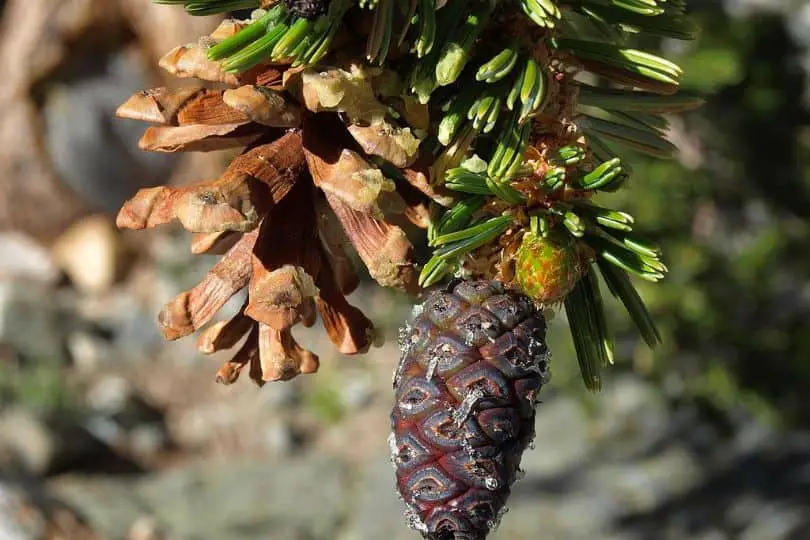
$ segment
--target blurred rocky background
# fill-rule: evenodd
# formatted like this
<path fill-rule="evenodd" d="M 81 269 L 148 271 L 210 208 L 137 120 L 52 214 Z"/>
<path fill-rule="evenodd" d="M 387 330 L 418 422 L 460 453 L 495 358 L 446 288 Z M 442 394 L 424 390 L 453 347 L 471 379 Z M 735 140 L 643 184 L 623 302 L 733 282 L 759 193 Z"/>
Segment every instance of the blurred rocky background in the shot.
<path fill-rule="evenodd" d="M 395 327 L 408 311 L 402 297 L 366 285 L 352 298 L 386 330 L 387 344 L 364 358 L 338 357 L 315 329 L 303 338 L 323 358 L 320 374 L 258 389 L 245 382 L 226 389 L 212 382 L 218 361 L 198 356 L 192 342 L 163 343 L 154 318 L 163 303 L 201 278 L 212 260 L 189 255 L 188 236 L 172 228 L 132 236 L 116 230 L 112 220 L 119 204 L 143 186 L 214 177 L 225 159 L 217 154 L 176 157 L 141 153 L 136 144 L 142 125 L 113 119 L 114 108 L 138 89 L 170 83 L 155 67 L 159 55 L 215 26 L 216 20 L 188 18 L 179 8 L 153 5 L 147 0 L 0 0 L 0 451 L 0 540 L 233 540 L 404 540 L 416 537 L 404 527 L 385 444 L 391 373 L 397 360 Z M 632 191 L 616 196 L 666 249 L 672 273 L 663 284 L 642 289 L 665 334 L 665 345 L 653 354 L 641 346 L 617 308 L 612 323 L 621 336 L 617 363 L 601 396 L 582 393 L 562 315 L 553 323 L 554 379 L 538 412 L 536 448 L 524 457 L 526 476 L 516 487 L 507 517 L 493 539 L 544 540 L 802 540 L 810 538 L 810 64 L 810 4 L 803 0 L 690 0 L 704 31 L 700 40 L 687 46 L 663 43 L 686 69 L 685 87 L 708 95 L 708 106 L 674 123 L 672 138 L 682 150 L 679 163 L 639 161 Z"/>

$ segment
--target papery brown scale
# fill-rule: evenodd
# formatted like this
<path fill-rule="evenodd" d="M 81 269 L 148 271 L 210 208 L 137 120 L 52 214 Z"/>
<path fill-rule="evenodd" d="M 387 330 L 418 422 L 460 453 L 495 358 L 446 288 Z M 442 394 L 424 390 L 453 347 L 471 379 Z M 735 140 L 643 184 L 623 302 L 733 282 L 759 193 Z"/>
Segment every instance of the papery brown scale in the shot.
<path fill-rule="evenodd" d="M 226 90 L 222 96 L 224 103 L 228 106 L 249 118 L 255 122 L 272 127 L 294 128 L 300 126 L 302 119 L 302 111 L 298 105 L 285 99 L 282 95 L 271 90 L 251 85 L 245 85 L 236 89 Z"/>
<path fill-rule="evenodd" d="M 159 321 L 164 338 L 174 340 L 191 334 L 210 321 L 215 314 L 231 297 L 248 284 L 251 272 L 250 262 L 254 245 L 258 236 L 257 231 L 247 234 L 215 264 L 200 283 L 188 291 L 182 293 L 166 304 L 159 315 Z"/>
<path fill-rule="evenodd" d="M 249 289 L 249 302 L 245 310 L 246 314 L 254 320 L 279 330 L 289 328 L 305 318 L 310 312 L 311 306 L 310 299 L 318 294 L 318 290 L 311 276 L 300 267 L 291 265 L 286 265 L 270 271 L 254 256 Z"/>
<path fill-rule="evenodd" d="M 413 224 L 420 228 L 425 229 L 428 227 L 430 220 L 430 211 L 428 205 L 428 201 L 424 195 L 411 185 L 400 182 L 397 186 L 397 192 L 401 197 L 405 204 L 404 216 Z"/>
<path fill-rule="evenodd" d="M 324 197 L 319 197 L 316 202 L 316 216 L 318 227 L 318 233 L 324 258 L 331 270 L 338 288 L 344 295 L 348 295 L 356 289 L 359 283 L 359 279 L 355 271 L 351 260 L 346 252 L 345 245 L 348 240 L 340 224 Z"/>
<path fill-rule="evenodd" d="M 302 149 L 302 138 L 301 131 L 289 131 L 272 142 L 254 147 L 234 159 L 228 167 L 227 172 L 235 174 L 246 174 L 261 181 L 269 187 L 272 200 L 275 204 L 285 197 L 306 171 L 306 163 Z"/>
<path fill-rule="evenodd" d="M 259 86 L 267 87 L 277 91 L 283 90 L 283 80 L 284 74 L 289 68 L 289 66 L 283 65 L 264 65 L 258 66 L 259 72 L 257 70 L 255 84 Z"/>
<path fill-rule="evenodd" d="M 455 199 L 453 193 L 443 187 L 431 185 L 430 180 L 430 166 L 435 158 L 428 151 L 422 151 L 415 162 L 409 167 L 402 170 L 403 175 L 408 183 L 414 188 L 422 193 L 430 199 L 443 206 L 453 206 Z"/>
<path fill-rule="evenodd" d="M 347 182 L 342 178 L 347 174 L 357 175 L 367 163 L 356 153 L 349 149 L 353 143 L 338 119 L 318 115 L 305 122 L 303 143 L 308 165 L 316 184 L 322 186 L 328 202 L 340 222 L 347 236 L 355 247 L 374 278 L 384 286 L 391 286 L 413 291 L 416 287 L 414 266 L 412 262 L 412 246 L 401 229 L 371 215 L 374 206 L 357 204 L 363 200 L 350 204 L 345 200 L 352 196 L 358 199 L 358 193 L 347 189 Z"/>
<path fill-rule="evenodd" d="M 235 123 L 207 125 L 203 124 L 196 124 L 180 126 L 152 126 L 147 128 L 138 143 L 140 150 L 171 153 L 175 152 L 196 151 L 205 152 L 245 146 L 254 142 L 262 136 L 262 127 L 248 121 Z"/>
<path fill-rule="evenodd" d="M 312 185 L 308 182 L 301 182 L 286 196 L 263 222 L 251 261 L 252 273 L 249 290 L 249 303 L 246 313 L 254 319 L 279 329 L 289 327 L 301 320 L 306 312 L 305 300 L 316 295 L 317 291 L 313 281 L 318 274 L 322 264 L 319 248 L 312 200 Z"/>
<path fill-rule="evenodd" d="M 302 310 L 301 324 L 308 329 L 317 323 L 318 317 L 318 312 L 316 306 L 315 299 L 312 297 L 307 297 L 304 303 Z"/>
<path fill-rule="evenodd" d="M 262 381 L 272 381 L 289 380 L 300 374 L 315 373 L 319 366 L 319 358 L 309 350 L 303 348 L 297 343 L 288 329 L 278 330 L 268 326 L 259 324 L 259 344 Z"/>
<path fill-rule="evenodd" d="M 261 369 L 259 363 L 259 329 L 258 324 L 253 324 L 249 334 L 244 343 L 229 361 L 224 364 L 217 372 L 215 379 L 217 383 L 228 385 L 233 384 L 238 378 L 245 366 L 250 366 L 251 378 L 255 367 L 260 373 Z M 259 375 L 259 384 L 264 384 Z"/>
<path fill-rule="evenodd" d="M 198 85 L 183 88 L 173 89 L 162 87 L 141 91 L 132 96 L 116 110 L 116 116 L 125 119 L 129 119 L 164 125 L 176 124 L 176 114 L 186 102 L 202 90 Z"/>
<path fill-rule="evenodd" d="M 338 111 L 345 114 L 351 122 L 364 123 L 372 123 L 382 121 L 391 110 L 377 99 L 372 84 L 374 69 L 361 66 L 355 62 L 346 70 L 338 68 L 332 68 L 319 71 L 309 67 L 285 77 L 285 88 L 297 96 L 306 109 L 316 113 L 321 112 Z"/>
<path fill-rule="evenodd" d="M 219 231 L 211 233 L 196 233 L 192 235 L 191 252 L 196 255 L 204 254 L 213 255 L 221 255 L 227 252 L 241 238 L 242 234 L 238 232 L 230 231 Z"/>
<path fill-rule="evenodd" d="M 405 211 L 405 215 L 410 223 L 422 229 L 427 229 L 430 222 L 430 213 L 427 205 L 422 202 L 416 203 L 418 204 L 408 206 Z"/>
<path fill-rule="evenodd" d="M 186 101 L 177 113 L 177 121 L 179 125 L 209 124 L 213 125 L 226 124 L 241 124 L 251 122 L 252 118 L 247 114 L 228 105 L 224 99 L 225 91 L 221 90 L 204 90 Z"/>
<path fill-rule="evenodd" d="M 317 276 L 322 261 L 318 248 L 318 236 L 313 205 L 315 195 L 311 182 L 304 178 L 293 187 L 287 196 L 283 198 L 263 222 L 261 227 L 260 238 L 254 250 L 254 257 L 268 272 L 287 265 L 299 266 L 310 276 Z"/>
<path fill-rule="evenodd" d="M 228 320 L 215 323 L 201 332 L 198 338 L 197 347 L 198 351 L 204 354 L 212 354 L 219 351 L 229 349 L 235 346 L 256 323 L 244 314 L 244 310 Z"/>
<path fill-rule="evenodd" d="M 198 44 L 189 44 L 176 47 L 159 60 L 159 66 L 174 76 L 181 78 L 193 78 L 211 82 L 223 83 L 232 86 L 236 86 L 240 83 L 236 75 L 226 72 L 219 62 L 208 59 L 206 50 Z"/>
<path fill-rule="evenodd" d="M 219 42 L 231 37 L 232 37 L 248 26 L 250 23 L 246 21 L 243 21 L 231 18 L 228 18 L 223 20 L 209 36 L 209 38 L 215 42 Z"/>
<path fill-rule="evenodd" d="M 341 223 L 344 230 L 366 265 L 372 277 L 381 285 L 403 289 L 409 292 L 416 292 L 417 287 L 415 266 L 413 260 L 413 248 L 402 229 L 364 213 L 354 210 L 334 195 L 326 193 L 327 200 Z"/>
<path fill-rule="evenodd" d="M 423 104 L 414 96 L 405 96 L 399 100 L 395 107 L 409 125 L 414 129 L 429 130 L 430 121 L 429 108 L 427 104 Z"/>
<path fill-rule="evenodd" d="M 304 127 L 303 145 L 307 163 L 315 184 L 322 190 L 338 198 L 355 210 L 372 215 L 381 220 L 385 211 L 404 212 L 405 204 L 395 190 L 394 182 L 384 177 L 380 171 L 357 152 L 351 149 L 355 145 L 340 122 L 321 116 L 308 121 Z"/>
<path fill-rule="evenodd" d="M 320 292 L 315 300 L 325 328 L 330 339 L 340 352 L 348 355 L 366 352 L 373 341 L 374 335 L 374 327 L 372 322 L 357 308 L 349 303 L 340 290 L 330 269 L 326 268 L 320 274 L 317 282 Z"/>
<path fill-rule="evenodd" d="M 336 114 L 321 113 L 306 117 L 303 128 L 303 147 L 310 154 L 317 157 L 321 163 L 315 165 L 325 166 L 336 163 L 339 159 L 343 149 L 359 150 L 359 146 L 348 132 L 345 125 Z M 314 171 L 312 176 L 318 176 Z"/>
<path fill-rule="evenodd" d="M 164 186 L 139 190 L 137 194 L 123 205 L 117 217 L 117 226 L 121 228 L 136 229 L 158 226 L 178 219 L 186 230 L 202 233 L 224 231 L 236 231 L 243 232 L 255 228 L 261 216 L 272 202 L 266 185 L 245 175 L 226 175 L 219 179 L 179 188 L 172 188 Z"/>
<path fill-rule="evenodd" d="M 329 171 L 329 177 L 320 177 L 317 184 L 320 189 L 335 196 L 355 210 L 382 219 L 386 213 L 403 213 L 405 208 L 405 203 L 395 190 L 395 183 L 386 177 L 377 169 L 356 153 L 344 148 L 339 161 Z"/>
<path fill-rule="evenodd" d="M 348 131 L 358 143 L 366 154 L 380 157 L 391 163 L 398 168 L 403 168 L 412 164 L 417 158 L 419 143 L 418 139 L 412 134 L 409 128 L 398 128 L 386 123 L 379 123 L 366 126 L 356 125 L 348 125 Z"/>

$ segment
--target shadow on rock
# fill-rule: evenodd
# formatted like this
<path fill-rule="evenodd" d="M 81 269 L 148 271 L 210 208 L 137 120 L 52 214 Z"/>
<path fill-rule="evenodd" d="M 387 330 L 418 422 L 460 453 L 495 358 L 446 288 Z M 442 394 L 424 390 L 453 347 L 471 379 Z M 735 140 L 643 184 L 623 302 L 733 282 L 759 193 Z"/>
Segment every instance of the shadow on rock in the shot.
<path fill-rule="evenodd" d="M 145 471 L 136 462 L 118 453 L 71 418 L 58 414 L 38 414 L 22 408 L 12 408 L 0 414 L 0 470 L 17 471 L 31 477 L 51 476 L 69 472 L 80 472 L 86 474 L 138 474 Z"/>

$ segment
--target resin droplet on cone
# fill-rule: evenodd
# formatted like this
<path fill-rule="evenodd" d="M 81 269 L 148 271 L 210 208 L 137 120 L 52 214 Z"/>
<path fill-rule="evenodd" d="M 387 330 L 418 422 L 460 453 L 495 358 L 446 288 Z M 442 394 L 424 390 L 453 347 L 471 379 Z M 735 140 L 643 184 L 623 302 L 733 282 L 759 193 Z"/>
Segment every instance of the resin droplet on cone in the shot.
<path fill-rule="evenodd" d="M 412 526 L 430 540 L 483 540 L 502 515 L 511 486 L 518 477 L 521 455 L 533 439 L 536 395 L 548 378 L 549 353 L 545 343 L 546 324 L 542 315 L 528 297 L 506 290 L 497 281 L 459 281 L 447 289 L 434 292 L 416 309 L 414 318 L 401 332 L 401 359 L 395 375 L 396 402 L 392 414 L 391 454 L 396 470 L 398 491 L 408 506 L 407 515 Z"/>

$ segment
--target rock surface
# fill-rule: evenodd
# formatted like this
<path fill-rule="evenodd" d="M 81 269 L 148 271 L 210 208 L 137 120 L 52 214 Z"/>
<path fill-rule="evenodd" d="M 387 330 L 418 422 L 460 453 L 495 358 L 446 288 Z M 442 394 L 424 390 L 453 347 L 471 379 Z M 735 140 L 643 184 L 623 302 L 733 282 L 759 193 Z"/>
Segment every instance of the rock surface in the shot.
<path fill-rule="evenodd" d="M 347 481 L 344 467 L 336 460 L 325 456 L 310 456 L 284 463 L 270 460 L 218 460 L 131 480 L 97 479 L 66 477 L 52 482 L 53 491 L 66 500 L 85 510 L 89 519 L 105 537 L 111 540 L 124 540 L 133 524 L 147 516 L 168 538 L 187 539 L 201 539 L 254 540 L 272 534 L 273 540 L 331 539 L 345 512 Z"/>
<path fill-rule="evenodd" d="M 0 343 L 26 359 L 58 366 L 65 361 L 64 335 L 60 328 L 60 312 L 58 304 L 54 302 L 53 289 L 46 285 L 26 280 L 0 280 Z"/>

